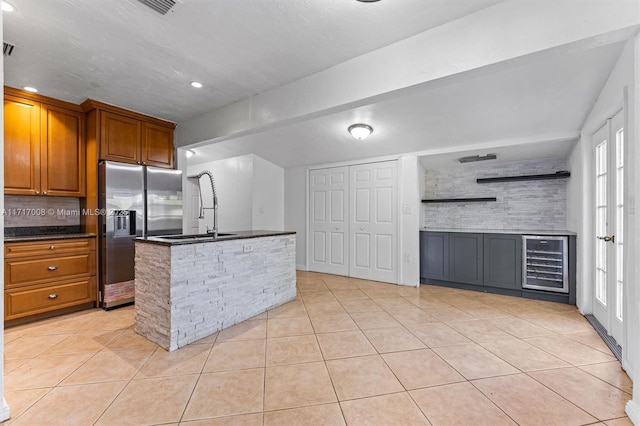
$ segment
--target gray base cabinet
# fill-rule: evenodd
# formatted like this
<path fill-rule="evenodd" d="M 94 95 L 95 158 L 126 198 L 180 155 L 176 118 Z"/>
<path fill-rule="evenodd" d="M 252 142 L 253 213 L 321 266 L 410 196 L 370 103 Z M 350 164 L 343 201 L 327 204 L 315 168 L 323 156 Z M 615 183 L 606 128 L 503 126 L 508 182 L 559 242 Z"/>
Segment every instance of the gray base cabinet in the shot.
<path fill-rule="evenodd" d="M 569 294 L 563 294 L 546 291 L 522 289 L 522 234 L 496 234 L 420 231 L 420 283 L 426 284 L 440 285 L 457 288 L 503 294 L 571 304 L 575 304 L 576 236 L 569 236 Z"/>
<path fill-rule="evenodd" d="M 449 233 L 449 281 L 468 284 L 483 285 L 483 234 L 469 233 Z"/>
<path fill-rule="evenodd" d="M 430 279 L 447 281 L 449 278 L 449 233 L 427 232 L 420 232 L 420 276 L 421 280 Z"/>
<path fill-rule="evenodd" d="M 484 246 L 484 286 L 503 288 L 517 290 L 521 290 L 522 286 L 522 237 L 519 235 L 501 234 L 484 234 L 483 244 Z"/>

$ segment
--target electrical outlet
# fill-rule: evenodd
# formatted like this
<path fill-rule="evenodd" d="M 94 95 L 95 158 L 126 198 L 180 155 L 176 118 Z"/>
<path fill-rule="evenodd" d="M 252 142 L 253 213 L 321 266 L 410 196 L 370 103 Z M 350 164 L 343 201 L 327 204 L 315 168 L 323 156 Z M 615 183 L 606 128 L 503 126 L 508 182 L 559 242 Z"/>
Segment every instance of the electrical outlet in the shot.
<path fill-rule="evenodd" d="M 404 252 L 403 257 L 404 262 L 409 262 L 407 263 L 411 262 L 411 254 L 409 253 L 405 253 Z"/>
<path fill-rule="evenodd" d="M 243 248 L 243 250 L 245 253 L 252 252 L 253 250 L 253 245 L 249 244 L 245 244 Z"/>
<path fill-rule="evenodd" d="M 412 206 L 410 205 L 405 204 L 404 206 L 403 204 L 403 214 L 412 214 Z"/>

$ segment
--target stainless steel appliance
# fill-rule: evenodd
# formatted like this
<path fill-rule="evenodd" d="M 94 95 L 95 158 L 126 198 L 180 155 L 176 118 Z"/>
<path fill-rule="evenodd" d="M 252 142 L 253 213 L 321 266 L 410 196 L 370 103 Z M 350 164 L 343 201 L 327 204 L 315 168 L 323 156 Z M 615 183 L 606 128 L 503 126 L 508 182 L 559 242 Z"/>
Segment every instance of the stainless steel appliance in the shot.
<path fill-rule="evenodd" d="M 100 274 L 99 299 L 102 307 L 106 309 L 133 302 L 134 298 L 134 239 L 138 237 L 182 233 L 182 175 L 180 170 L 167 169 L 103 161 L 99 166 L 99 207 L 102 213 L 99 217 L 100 240 Z"/>
<path fill-rule="evenodd" d="M 525 254 L 523 257 L 523 281 L 522 288 L 527 289 L 542 290 L 561 293 L 569 293 L 568 278 L 568 245 L 566 236 L 541 236 L 523 235 L 523 250 Z"/>

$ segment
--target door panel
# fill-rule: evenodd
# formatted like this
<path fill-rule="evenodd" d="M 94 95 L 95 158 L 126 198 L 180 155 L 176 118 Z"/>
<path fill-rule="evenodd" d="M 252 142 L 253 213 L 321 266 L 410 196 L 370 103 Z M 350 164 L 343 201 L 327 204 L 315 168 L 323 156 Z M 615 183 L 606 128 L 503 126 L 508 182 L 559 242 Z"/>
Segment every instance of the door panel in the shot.
<path fill-rule="evenodd" d="M 623 240 L 625 215 L 624 208 L 624 124 L 623 115 L 620 111 L 593 135 L 594 172 L 593 176 L 594 190 L 594 268 L 593 313 L 596 318 L 613 338 L 622 346 L 624 278 Z"/>
<path fill-rule="evenodd" d="M 350 167 L 351 178 L 352 212 L 350 224 L 353 234 L 350 249 L 351 264 L 349 270 L 349 275 L 353 277 L 396 283 L 397 279 L 398 258 L 397 241 L 397 193 L 396 186 L 397 166 L 395 161 L 365 164 Z"/>
<path fill-rule="evenodd" d="M 309 267 L 311 271 L 321 272 L 342 275 L 348 275 L 347 247 L 348 243 L 348 224 L 347 219 L 349 215 L 348 190 L 348 167 L 338 167 L 336 168 L 314 170 L 310 172 L 310 227 L 312 239 Z"/>
<path fill-rule="evenodd" d="M 5 124 L 4 131 L 4 180 L 5 194 L 22 195 L 38 195 L 41 189 L 40 162 L 40 110 L 39 103 L 6 95 L 4 102 L 4 120 Z"/>
<path fill-rule="evenodd" d="M 326 232 L 321 232 L 315 231 L 317 232 L 313 232 L 313 257 L 314 262 L 318 262 L 322 263 L 326 262 Z"/>

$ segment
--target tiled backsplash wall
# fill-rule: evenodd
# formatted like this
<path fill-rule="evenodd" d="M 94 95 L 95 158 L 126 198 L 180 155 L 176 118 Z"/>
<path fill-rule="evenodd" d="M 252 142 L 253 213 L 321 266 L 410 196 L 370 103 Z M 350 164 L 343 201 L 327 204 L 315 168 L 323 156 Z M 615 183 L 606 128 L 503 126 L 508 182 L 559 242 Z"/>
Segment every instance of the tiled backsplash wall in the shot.
<path fill-rule="evenodd" d="M 491 229 L 512 229 L 538 231 L 547 230 L 566 230 L 566 179 L 503 182 L 476 184 L 476 178 L 545 174 L 567 169 L 566 160 L 562 158 L 545 159 L 498 163 L 490 161 L 461 164 L 443 169 L 425 170 L 425 191 L 424 198 L 453 198 L 496 197 L 498 202 L 443 203 L 423 204 L 424 214 L 424 227 L 429 228 Z"/>
<path fill-rule="evenodd" d="M 79 199 L 71 197 L 27 196 L 6 195 L 4 199 L 4 227 L 32 227 L 55 226 L 71 226 L 80 225 L 79 204 Z M 61 214 L 64 210 L 65 214 Z"/>

